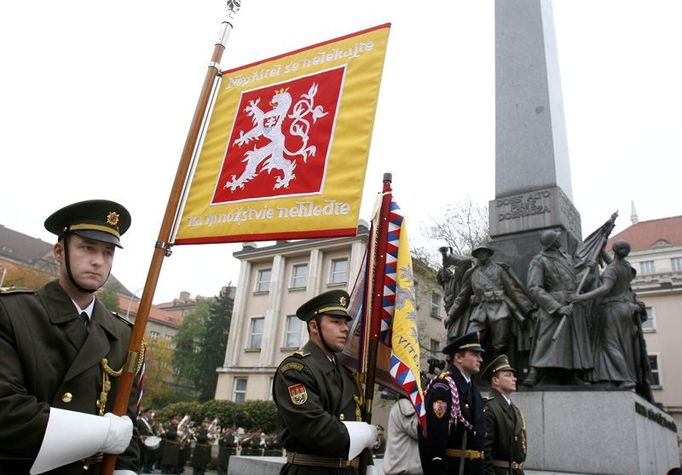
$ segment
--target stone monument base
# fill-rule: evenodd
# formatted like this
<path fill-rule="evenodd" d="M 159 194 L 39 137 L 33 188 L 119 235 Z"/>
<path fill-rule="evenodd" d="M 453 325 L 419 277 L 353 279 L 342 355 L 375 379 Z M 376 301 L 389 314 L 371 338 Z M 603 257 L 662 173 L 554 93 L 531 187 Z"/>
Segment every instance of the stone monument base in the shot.
<path fill-rule="evenodd" d="M 513 400 L 523 412 L 525 416 L 528 446 L 528 453 L 525 467 L 530 470 L 588 474 L 647 474 L 656 475 L 665 474 L 670 468 L 679 466 L 679 459 L 676 427 L 672 417 L 631 391 L 591 391 L 566 389 L 549 391 L 540 389 L 514 393 Z"/>

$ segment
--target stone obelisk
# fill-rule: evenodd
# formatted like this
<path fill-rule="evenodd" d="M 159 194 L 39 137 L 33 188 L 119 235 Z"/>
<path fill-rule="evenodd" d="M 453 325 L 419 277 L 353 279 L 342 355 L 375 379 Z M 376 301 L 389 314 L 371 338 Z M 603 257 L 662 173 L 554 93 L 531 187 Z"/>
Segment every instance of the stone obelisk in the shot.
<path fill-rule="evenodd" d="M 496 178 L 495 199 L 489 203 L 489 224 L 497 259 L 510 263 L 519 277 L 525 282 L 529 260 L 540 251 L 539 234 L 547 228 L 561 229 L 564 248 L 572 252 L 581 240 L 580 216 L 572 203 L 572 189 L 556 43 L 551 5 L 550 0 L 495 0 L 496 119 Z"/>

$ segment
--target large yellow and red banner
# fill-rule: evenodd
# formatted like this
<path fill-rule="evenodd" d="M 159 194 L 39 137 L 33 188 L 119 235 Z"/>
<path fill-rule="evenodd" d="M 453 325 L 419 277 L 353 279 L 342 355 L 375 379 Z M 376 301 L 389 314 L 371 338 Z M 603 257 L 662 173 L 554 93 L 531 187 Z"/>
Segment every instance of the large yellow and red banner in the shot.
<path fill-rule="evenodd" d="M 354 235 L 356 231 L 382 70 L 390 25 L 385 24 L 269 59 L 224 72 L 203 143 L 186 196 L 174 242 L 178 244 L 192 244 L 323 237 Z"/>

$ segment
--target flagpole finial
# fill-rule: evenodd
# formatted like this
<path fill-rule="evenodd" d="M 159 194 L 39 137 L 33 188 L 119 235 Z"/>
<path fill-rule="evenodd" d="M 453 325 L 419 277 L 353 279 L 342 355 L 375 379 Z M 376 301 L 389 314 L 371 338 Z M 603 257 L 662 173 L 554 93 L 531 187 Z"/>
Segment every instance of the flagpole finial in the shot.
<path fill-rule="evenodd" d="M 393 182 L 392 181 L 392 173 L 384 173 L 383 177 L 383 181 Z"/>
<path fill-rule="evenodd" d="M 232 23 L 241 6 L 241 0 L 226 0 L 226 21 Z"/>

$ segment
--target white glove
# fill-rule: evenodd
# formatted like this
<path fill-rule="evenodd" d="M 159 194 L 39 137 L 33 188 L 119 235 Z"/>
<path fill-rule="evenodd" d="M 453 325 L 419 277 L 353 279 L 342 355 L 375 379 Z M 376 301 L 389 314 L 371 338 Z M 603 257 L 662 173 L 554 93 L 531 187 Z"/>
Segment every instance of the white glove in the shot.
<path fill-rule="evenodd" d="M 348 421 L 343 422 L 348 432 L 350 441 L 348 457 L 348 460 L 351 460 L 360 454 L 361 451 L 366 448 L 371 449 L 375 444 L 377 436 L 377 431 L 376 426 L 364 422 Z"/>
<path fill-rule="evenodd" d="M 98 451 L 108 454 L 122 454 L 128 446 L 132 437 L 133 431 L 133 426 L 129 416 L 117 416 L 112 413 L 105 413 L 104 418 L 109 420 L 109 428 L 104 441 Z"/>

